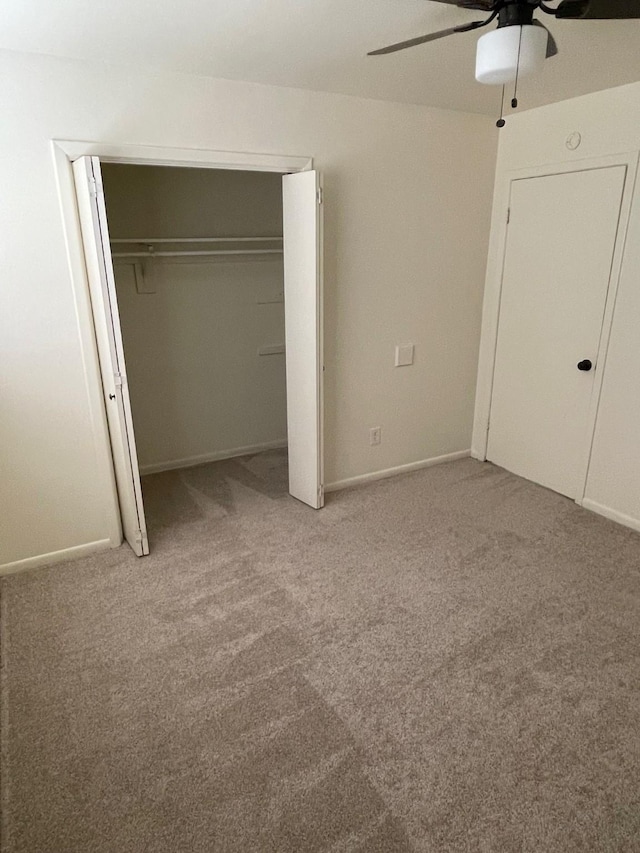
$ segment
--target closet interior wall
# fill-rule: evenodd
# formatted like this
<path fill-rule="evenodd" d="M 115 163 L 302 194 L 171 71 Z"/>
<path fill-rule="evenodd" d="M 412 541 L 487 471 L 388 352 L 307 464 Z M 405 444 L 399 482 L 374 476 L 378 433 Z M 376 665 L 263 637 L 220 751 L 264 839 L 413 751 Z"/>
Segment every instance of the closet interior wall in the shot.
<path fill-rule="evenodd" d="M 257 451 L 286 444 L 286 384 L 285 377 L 281 175 L 270 173 L 110 164 L 103 164 L 103 177 L 118 299 L 141 474 Z M 271 238 L 261 242 L 232 239 L 248 237 Z M 154 258 L 147 258 L 151 244 Z M 193 243 L 196 238 L 210 242 Z"/>

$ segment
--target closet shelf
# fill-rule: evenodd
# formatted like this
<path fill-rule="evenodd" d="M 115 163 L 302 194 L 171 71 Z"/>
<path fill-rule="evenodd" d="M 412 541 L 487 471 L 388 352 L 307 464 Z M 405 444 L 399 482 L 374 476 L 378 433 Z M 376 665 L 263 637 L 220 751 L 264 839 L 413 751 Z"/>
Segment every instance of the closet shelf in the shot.
<path fill-rule="evenodd" d="M 162 257 L 185 257 L 206 256 L 229 255 L 282 254 L 282 249 L 256 249 L 252 250 L 210 250 L 188 251 L 180 251 L 118 252 L 112 253 L 112 258 L 139 258 Z"/>
<path fill-rule="evenodd" d="M 134 251 L 112 251 L 112 258 L 192 257 L 212 256 L 282 254 L 282 244 L 283 240 L 282 236 L 270 237 L 254 236 L 256 237 L 220 237 L 198 238 L 181 238 L 111 239 L 112 249 L 120 244 L 129 247 L 141 247 Z M 232 248 L 172 249 L 165 248 L 184 244 L 205 246 L 212 244 L 222 245 Z M 255 248 L 255 244 L 269 244 Z M 156 246 L 166 247 L 157 251 Z M 279 244 L 276 248 L 273 244 Z"/>

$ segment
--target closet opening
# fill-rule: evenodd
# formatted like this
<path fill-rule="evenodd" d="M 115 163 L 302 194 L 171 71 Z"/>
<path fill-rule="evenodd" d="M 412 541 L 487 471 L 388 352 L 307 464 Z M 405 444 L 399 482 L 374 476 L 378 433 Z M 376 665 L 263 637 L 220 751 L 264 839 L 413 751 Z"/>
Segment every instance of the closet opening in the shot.
<path fill-rule="evenodd" d="M 73 166 L 123 534 L 137 555 L 145 555 L 163 529 L 207 516 L 214 524 L 236 500 L 298 499 L 317 509 L 323 505 L 322 438 L 322 348 L 320 195 L 315 171 L 283 175 L 271 172 L 122 163 L 101 163 L 97 157 L 80 157 Z"/>

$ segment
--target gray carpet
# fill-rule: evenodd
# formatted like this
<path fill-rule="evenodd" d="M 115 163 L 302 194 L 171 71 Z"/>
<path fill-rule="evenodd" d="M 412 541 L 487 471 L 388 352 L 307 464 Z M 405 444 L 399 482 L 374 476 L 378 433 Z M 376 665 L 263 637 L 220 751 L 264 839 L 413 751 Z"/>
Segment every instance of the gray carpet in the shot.
<path fill-rule="evenodd" d="M 465 460 L 332 495 L 319 513 L 286 497 L 285 456 L 274 453 L 145 478 L 144 486 L 154 553 L 138 561 L 126 547 L 72 563 L 8 577 L 2 580 L 3 852 L 192 853 L 223 851 L 406 853 L 410 851 L 532 851 L 640 851 L 640 537 L 493 466 Z"/>

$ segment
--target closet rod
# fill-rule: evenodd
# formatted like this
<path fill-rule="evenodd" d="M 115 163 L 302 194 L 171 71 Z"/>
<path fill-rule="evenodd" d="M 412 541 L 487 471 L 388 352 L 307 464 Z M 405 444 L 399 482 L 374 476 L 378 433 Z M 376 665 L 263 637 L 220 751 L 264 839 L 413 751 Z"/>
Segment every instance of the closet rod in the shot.
<path fill-rule="evenodd" d="M 266 249 L 244 250 L 214 250 L 192 251 L 128 252 L 112 253 L 112 258 L 139 258 L 172 257 L 236 255 L 253 255 L 276 254 L 282 254 L 282 249 Z"/>
<path fill-rule="evenodd" d="M 168 243 L 172 244 L 177 243 L 217 243 L 240 242 L 282 242 L 282 236 L 276 236 L 274 237 L 224 237 L 202 238 L 177 238 L 171 239 L 167 238 L 131 239 L 110 239 L 111 244 L 145 244 Z"/>

